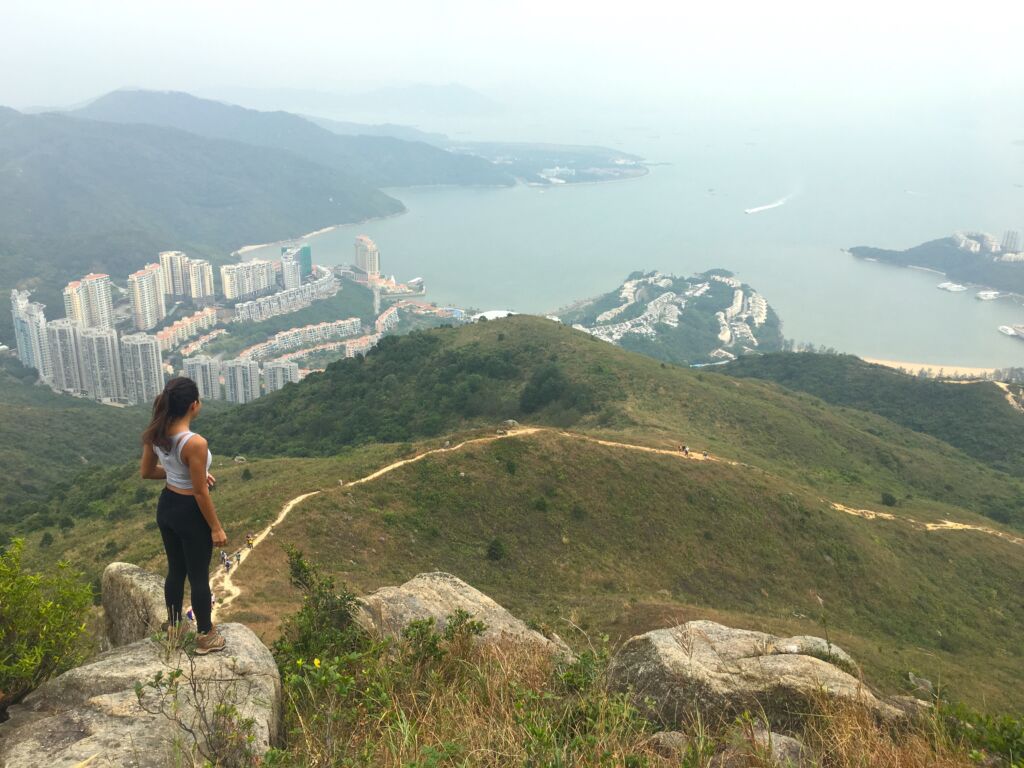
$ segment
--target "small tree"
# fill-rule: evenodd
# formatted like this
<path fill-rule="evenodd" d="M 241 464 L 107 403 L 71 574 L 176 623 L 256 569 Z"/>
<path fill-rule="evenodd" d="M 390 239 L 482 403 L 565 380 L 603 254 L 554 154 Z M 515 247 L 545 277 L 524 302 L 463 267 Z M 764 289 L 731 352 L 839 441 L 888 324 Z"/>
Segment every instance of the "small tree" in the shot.
<path fill-rule="evenodd" d="M 487 548 L 487 558 L 492 561 L 501 561 L 506 555 L 506 548 L 501 539 L 495 537 L 489 544 Z"/>
<path fill-rule="evenodd" d="M 246 466 L 241 473 L 241 480 L 246 481 L 252 480 L 253 476 L 250 469 Z"/>
<path fill-rule="evenodd" d="M 22 567 L 23 540 L 15 539 L 0 555 L 0 720 L 4 711 L 49 678 L 79 663 L 84 659 L 86 650 L 83 640 L 85 614 L 92 602 L 92 588 L 63 562 L 55 565 L 44 574 L 25 571 Z"/>
<path fill-rule="evenodd" d="M 883 505 L 887 506 L 892 507 L 897 505 L 897 500 L 895 496 L 891 493 L 887 492 L 883 492 L 881 496 L 881 501 Z"/>

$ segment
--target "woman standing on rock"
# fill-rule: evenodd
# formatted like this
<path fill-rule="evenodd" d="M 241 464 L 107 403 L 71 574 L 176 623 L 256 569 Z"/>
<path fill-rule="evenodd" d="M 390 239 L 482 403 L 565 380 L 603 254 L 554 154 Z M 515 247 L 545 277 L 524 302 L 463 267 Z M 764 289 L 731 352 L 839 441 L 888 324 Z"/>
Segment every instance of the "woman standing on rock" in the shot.
<path fill-rule="evenodd" d="M 212 625 L 209 568 L 214 546 L 223 547 L 228 542 L 209 493 L 216 480 L 208 472 L 212 459 L 206 440 L 190 430 L 190 423 L 201 411 L 198 387 L 190 378 L 172 378 L 154 402 L 152 421 L 143 433 L 142 478 L 165 480 L 165 486 L 157 504 L 157 519 L 168 561 L 168 574 L 165 581 L 165 600 L 168 610 L 168 636 L 173 640 L 179 637 L 186 575 L 189 581 L 198 632 L 195 652 L 201 655 L 223 649 L 226 641 Z"/>

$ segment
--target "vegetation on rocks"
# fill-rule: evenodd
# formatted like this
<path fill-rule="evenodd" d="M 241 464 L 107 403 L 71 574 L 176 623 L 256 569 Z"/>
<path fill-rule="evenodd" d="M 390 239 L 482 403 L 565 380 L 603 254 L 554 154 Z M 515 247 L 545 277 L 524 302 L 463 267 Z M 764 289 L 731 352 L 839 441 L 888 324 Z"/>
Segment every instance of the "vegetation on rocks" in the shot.
<path fill-rule="evenodd" d="M 0 722 L 5 719 L 6 710 L 50 677 L 74 666 L 84 660 L 88 647 L 84 633 L 86 612 L 92 601 L 92 590 L 65 564 L 58 564 L 41 574 L 24 569 L 22 561 L 23 541 L 15 540 L 5 548 L 0 548 Z"/>

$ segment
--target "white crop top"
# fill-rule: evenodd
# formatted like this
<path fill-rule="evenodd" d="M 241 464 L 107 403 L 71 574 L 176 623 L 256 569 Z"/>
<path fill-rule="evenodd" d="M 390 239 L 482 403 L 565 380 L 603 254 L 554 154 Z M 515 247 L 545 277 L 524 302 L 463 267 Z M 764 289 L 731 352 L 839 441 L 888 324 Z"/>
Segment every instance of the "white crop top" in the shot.
<path fill-rule="evenodd" d="M 165 471 L 167 484 L 179 489 L 188 490 L 193 489 L 189 467 L 181 460 L 181 450 L 185 444 L 196 433 L 189 431 L 185 431 L 171 436 L 171 450 L 167 452 L 154 444 L 153 449 Z M 212 460 L 212 455 L 209 449 L 207 453 L 206 469 L 208 473 Z"/>

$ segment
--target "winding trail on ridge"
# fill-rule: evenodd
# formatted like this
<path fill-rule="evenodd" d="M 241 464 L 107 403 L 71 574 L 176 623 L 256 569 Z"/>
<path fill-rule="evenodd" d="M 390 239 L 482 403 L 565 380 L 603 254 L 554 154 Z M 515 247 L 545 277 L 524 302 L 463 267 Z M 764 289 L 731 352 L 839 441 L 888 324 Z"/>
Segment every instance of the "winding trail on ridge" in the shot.
<path fill-rule="evenodd" d="M 685 454 L 677 450 L 614 441 L 546 427 L 521 427 L 489 436 L 467 439 L 457 444 L 423 451 L 410 457 L 393 462 L 361 478 L 345 483 L 343 487 L 349 487 L 373 481 L 393 471 L 433 455 L 455 452 L 469 445 L 483 444 L 514 437 L 521 437 L 542 433 L 556 434 L 563 437 L 615 448 L 673 457 L 678 459 L 721 462 L 733 466 L 744 466 L 739 462 L 711 456 L 704 457 L 701 453 L 694 451 Z M 303 501 L 322 492 L 317 490 L 298 495 L 284 504 L 276 519 L 254 537 L 253 550 L 243 545 L 240 549 L 240 559 L 227 574 L 218 562 L 217 573 L 211 579 L 211 587 L 215 595 L 221 595 L 214 608 L 214 616 L 221 610 L 229 607 L 241 593 L 241 589 L 233 580 L 232 576 L 253 551 L 269 536 L 273 536 L 273 529 L 285 520 L 291 511 Z M 1024 546 L 1024 539 L 989 527 L 944 520 L 938 523 L 924 523 L 911 518 L 873 510 L 853 508 L 823 499 L 833 510 L 868 520 L 882 520 L 906 523 L 919 530 L 927 532 L 938 531 L 975 531 L 996 537 L 1016 545 Z"/>

